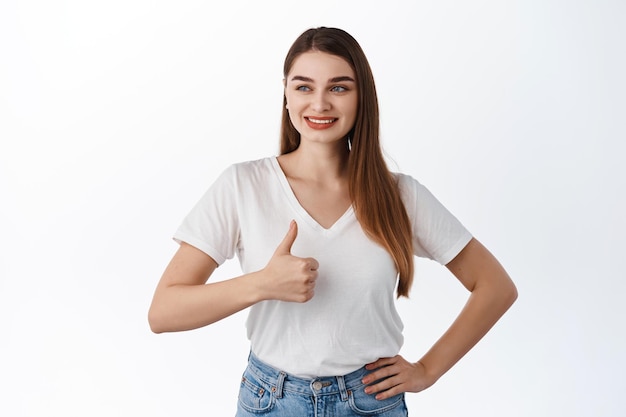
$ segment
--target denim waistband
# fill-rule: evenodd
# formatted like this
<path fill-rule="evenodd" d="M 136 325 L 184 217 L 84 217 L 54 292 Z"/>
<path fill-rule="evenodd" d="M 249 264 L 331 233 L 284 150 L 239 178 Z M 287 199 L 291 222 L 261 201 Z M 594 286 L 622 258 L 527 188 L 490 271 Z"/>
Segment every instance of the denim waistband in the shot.
<path fill-rule="evenodd" d="M 276 369 L 260 360 L 251 352 L 249 356 L 248 368 L 255 376 L 271 386 L 277 398 L 282 397 L 283 392 L 287 391 L 300 394 L 317 396 L 339 394 L 344 402 L 347 398 L 350 390 L 363 389 L 365 385 L 361 381 L 364 376 L 371 373 L 363 367 L 346 375 L 338 376 L 317 377 L 312 379 L 300 378 L 289 374 L 283 371 Z"/>

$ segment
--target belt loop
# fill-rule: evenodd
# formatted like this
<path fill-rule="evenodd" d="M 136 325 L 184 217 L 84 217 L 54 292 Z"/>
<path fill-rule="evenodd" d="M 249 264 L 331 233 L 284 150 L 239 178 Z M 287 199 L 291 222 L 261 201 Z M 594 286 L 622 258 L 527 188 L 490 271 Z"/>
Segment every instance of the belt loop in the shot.
<path fill-rule="evenodd" d="M 344 377 L 342 376 L 338 376 L 336 377 L 340 394 L 341 400 L 343 401 L 347 401 L 348 399 L 348 392 L 345 383 Z"/>
<path fill-rule="evenodd" d="M 280 371 L 280 372 L 277 379 L 276 392 L 276 398 L 282 398 L 283 392 L 283 387 L 284 381 L 286 377 L 286 373 L 282 371 Z"/>

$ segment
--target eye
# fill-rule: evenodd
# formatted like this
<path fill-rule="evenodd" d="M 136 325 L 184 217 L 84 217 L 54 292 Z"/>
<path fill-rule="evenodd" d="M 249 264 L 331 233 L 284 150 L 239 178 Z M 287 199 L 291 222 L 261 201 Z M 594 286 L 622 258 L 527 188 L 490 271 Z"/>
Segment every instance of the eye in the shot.
<path fill-rule="evenodd" d="M 296 89 L 297 91 L 308 92 L 312 90 L 307 86 L 305 85 L 299 85 L 301 86 L 297 86 Z"/>
<path fill-rule="evenodd" d="M 332 92 L 338 93 L 342 93 L 348 91 L 348 88 L 344 87 L 345 86 L 341 86 L 337 85 L 339 86 L 334 86 L 329 90 Z"/>

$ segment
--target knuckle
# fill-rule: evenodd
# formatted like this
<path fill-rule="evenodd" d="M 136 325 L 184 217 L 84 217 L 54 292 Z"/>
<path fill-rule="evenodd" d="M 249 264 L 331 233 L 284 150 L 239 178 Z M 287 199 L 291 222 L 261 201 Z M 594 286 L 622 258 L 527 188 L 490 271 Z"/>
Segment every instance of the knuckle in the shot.
<path fill-rule="evenodd" d="M 300 303 L 304 303 L 308 301 L 313 298 L 314 292 L 312 289 L 305 289 L 305 290 L 296 295 L 295 300 Z"/>

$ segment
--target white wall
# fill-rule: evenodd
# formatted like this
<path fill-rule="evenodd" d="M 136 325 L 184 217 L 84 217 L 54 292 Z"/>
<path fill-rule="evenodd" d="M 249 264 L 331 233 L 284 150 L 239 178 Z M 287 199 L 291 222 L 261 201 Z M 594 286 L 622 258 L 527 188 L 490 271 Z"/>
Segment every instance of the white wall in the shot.
<path fill-rule="evenodd" d="M 177 245 L 169 238 L 185 214 L 221 170 L 231 163 L 276 154 L 281 94 L 281 63 L 291 42 L 306 28 L 322 25 L 343 27 L 357 37 L 370 59 L 379 89 L 384 145 L 393 166 L 423 181 L 500 259 L 519 286 L 520 298 L 513 308 L 480 344 L 432 389 L 407 396 L 412 416 L 619 416 L 626 408 L 623 399 L 626 343 L 623 334 L 625 276 L 620 261 L 626 248 L 625 145 L 626 5 L 618 0 L 574 1 L 541 0 L 517 1 L 365 1 L 270 2 L 148 1 L 3 1 L 0 5 L 0 241 L 0 415 L 13 416 L 233 416 L 236 395 L 248 348 L 241 313 L 208 328 L 180 334 L 152 335 L 145 318 L 155 284 Z M 404 355 L 416 361 L 451 322 L 467 295 L 443 267 L 420 259 L 412 299 L 399 305 L 407 328 Z M 233 261 L 219 270 L 217 280 L 240 272 Z"/>

